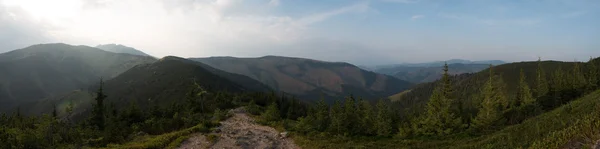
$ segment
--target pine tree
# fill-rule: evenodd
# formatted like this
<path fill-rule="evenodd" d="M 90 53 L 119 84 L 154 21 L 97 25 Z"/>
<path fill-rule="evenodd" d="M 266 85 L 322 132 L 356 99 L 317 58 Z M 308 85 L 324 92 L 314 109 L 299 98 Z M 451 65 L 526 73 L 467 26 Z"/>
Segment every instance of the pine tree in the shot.
<path fill-rule="evenodd" d="M 578 90 L 582 89 L 586 86 L 587 82 L 585 77 L 581 70 L 579 62 L 575 62 L 572 72 L 572 76 L 573 80 L 572 85 L 573 89 Z"/>
<path fill-rule="evenodd" d="M 70 122 L 70 118 L 72 115 L 74 107 L 73 101 L 71 100 L 70 100 L 68 105 L 67 106 L 66 108 L 65 106 L 65 113 L 67 114 L 66 117 L 67 121 Z"/>
<path fill-rule="evenodd" d="M 502 98 L 503 98 L 497 87 L 495 86 L 493 68 L 490 64 L 489 73 L 489 78 L 483 89 L 482 93 L 484 98 L 480 105 L 479 111 L 473 122 L 472 126 L 478 129 L 483 130 L 487 129 L 489 127 L 496 125 L 501 118 L 503 106 L 501 102 Z"/>
<path fill-rule="evenodd" d="M 536 75 L 536 90 L 535 90 L 537 98 L 541 97 L 547 94 L 549 90 L 548 87 L 548 82 L 547 82 L 544 70 L 542 66 L 541 58 L 539 59 L 538 60 L 538 65 Z"/>
<path fill-rule="evenodd" d="M 588 66 L 587 79 L 587 83 L 588 91 L 592 91 L 596 89 L 598 86 L 599 81 L 598 77 L 599 73 L 598 70 L 599 70 L 597 65 L 593 61 L 592 57 L 590 57 L 590 59 L 587 64 Z"/>
<path fill-rule="evenodd" d="M 376 106 L 377 112 L 375 123 L 375 126 L 377 131 L 376 132 L 378 136 L 389 136 L 392 132 L 392 122 L 391 113 L 388 106 L 387 105 L 383 100 L 379 100 Z"/>
<path fill-rule="evenodd" d="M 255 102 L 254 100 L 251 100 L 248 105 L 247 107 L 247 111 L 251 114 L 258 115 L 256 114 L 260 114 L 260 110 L 258 106 Z"/>
<path fill-rule="evenodd" d="M 56 104 L 54 104 L 53 109 L 52 116 L 53 118 L 57 118 L 58 115 L 56 107 Z"/>
<path fill-rule="evenodd" d="M 262 114 L 262 119 L 266 121 L 266 122 L 277 121 L 281 118 L 277 103 L 275 102 L 274 102 L 268 106 L 266 111 Z"/>
<path fill-rule="evenodd" d="M 362 134 L 369 135 L 374 134 L 375 130 L 376 130 L 374 126 L 373 128 L 374 118 L 373 109 L 371 104 L 367 101 L 362 100 L 362 98 L 360 98 L 358 103 L 359 105 L 358 111 L 360 112 L 359 116 L 360 120 L 360 130 Z"/>
<path fill-rule="evenodd" d="M 336 100 L 333 105 L 331 109 L 330 115 L 329 117 L 331 118 L 331 122 L 328 129 L 329 129 L 329 131 L 335 134 L 342 134 L 346 131 L 343 127 L 346 119 L 345 119 L 344 115 L 345 117 L 344 111 L 339 100 Z"/>
<path fill-rule="evenodd" d="M 104 110 L 105 112 L 104 104 L 104 100 L 107 96 L 103 93 L 103 83 L 102 79 L 100 82 L 100 86 L 96 94 L 95 102 L 96 100 L 92 113 L 92 123 L 93 125 L 98 127 L 100 130 L 104 130 L 105 118 Z"/>
<path fill-rule="evenodd" d="M 520 74 L 519 89 L 518 87 L 517 94 L 517 99 L 516 101 L 517 105 L 515 106 L 520 106 L 532 104 L 536 102 L 536 100 L 531 94 L 530 88 L 526 82 L 526 78 L 522 68 Z"/>
<path fill-rule="evenodd" d="M 327 128 L 330 122 L 329 113 L 330 107 L 325 103 L 325 99 L 322 97 L 321 97 L 316 106 L 316 112 L 315 117 L 316 125 L 317 123 L 316 129 L 320 131 L 325 131 Z"/>
<path fill-rule="evenodd" d="M 551 87 L 554 92 L 554 93 L 552 96 L 552 102 L 553 100 L 552 106 L 557 106 L 561 104 L 562 104 L 562 100 L 564 95 L 564 92 L 567 88 L 568 84 L 566 80 L 564 79 L 569 79 L 565 77 L 565 76 L 561 66 L 559 65 L 555 72 L 552 75 L 552 85 Z"/>
<path fill-rule="evenodd" d="M 355 97 L 351 96 L 347 98 L 346 99 L 344 103 L 344 116 L 346 119 L 343 127 L 347 130 L 346 133 L 350 135 L 353 135 L 358 133 L 359 131 L 357 127 L 358 125 L 356 124 L 360 124 L 358 120 L 356 119 L 358 118 L 356 113 L 357 111 L 354 98 Z"/>
<path fill-rule="evenodd" d="M 426 112 L 420 122 L 422 126 L 418 132 L 424 135 L 444 135 L 449 134 L 455 131 L 460 128 L 462 124 L 462 120 L 458 116 L 457 112 L 460 112 L 462 109 L 454 105 L 461 104 L 455 101 L 452 95 L 452 89 L 451 84 L 448 73 L 448 68 L 447 63 L 444 67 L 444 74 L 442 78 L 442 85 L 436 88 L 431 96 L 429 101 L 426 106 Z"/>

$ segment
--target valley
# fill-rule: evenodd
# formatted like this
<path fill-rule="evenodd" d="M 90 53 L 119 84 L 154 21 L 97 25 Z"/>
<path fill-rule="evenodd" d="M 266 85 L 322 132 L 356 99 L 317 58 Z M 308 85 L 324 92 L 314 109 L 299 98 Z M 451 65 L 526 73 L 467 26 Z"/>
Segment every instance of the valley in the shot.
<path fill-rule="evenodd" d="M 171 56 L 156 59 L 146 56 L 128 53 L 114 53 L 92 47 L 61 44 L 41 44 L 1 54 L 0 61 L 3 88 L 0 101 L 4 103 L 1 117 L 0 138 L 7 141 L 0 148 L 76 148 L 80 147 L 99 148 L 477 148 L 483 146 L 490 148 L 581 148 L 597 146 L 596 140 L 600 140 L 599 88 L 600 59 L 593 58 L 586 62 L 538 61 L 508 63 L 499 65 L 453 63 L 439 66 L 435 63 L 430 65 L 396 66 L 384 71 L 400 73 L 418 72 L 427 75 L 417 77 L 409 82 L 397 77 L 366 70 L 348 63 L 323 61 L 300 58 L 273 56 L 254 58 L 217 57 L 189 59 Z"/>

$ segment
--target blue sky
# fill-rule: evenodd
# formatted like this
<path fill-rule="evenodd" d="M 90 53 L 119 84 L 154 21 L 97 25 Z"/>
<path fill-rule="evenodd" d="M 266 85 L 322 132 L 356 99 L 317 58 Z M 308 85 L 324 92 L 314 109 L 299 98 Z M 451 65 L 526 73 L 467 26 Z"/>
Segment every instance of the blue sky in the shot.
<path fill-rule="evenodd" d="M 544 59 L 585 61 L 591 56 L 600 57 L 600 1 L 594 0 L 59 0 L 48 2 L 41 0 L 0 0 L 0 24 L 0 44 L 0 51 L 7 51 L 38 43 L 53 42 L 64 42 L 70 44 L 93 45 L 111 43 L 118 43 L 134 47 L 159 57 L 170 55 L 189 57 L 227 56 L 252 57 L 275 55 L 310 58 L 331 61 L 344 61 L 362 65 L 370 65 L 409 62 L 423 62 L 458 58 L 476 60 L 496 59 L 510 61 L 536 60 L 538 56 Z"/>

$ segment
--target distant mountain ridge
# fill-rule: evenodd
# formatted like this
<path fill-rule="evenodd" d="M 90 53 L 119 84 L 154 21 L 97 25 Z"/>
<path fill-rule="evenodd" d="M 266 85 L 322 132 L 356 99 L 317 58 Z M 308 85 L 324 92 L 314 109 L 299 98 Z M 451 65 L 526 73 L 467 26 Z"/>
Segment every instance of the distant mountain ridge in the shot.
<path fill-rule="evenodd" d="M 43 44 L 35 45 L 1 54 L 0 55 L 0 88 L 0 110 L 26 102 L 36 101 L 51 96 L 59 95 L 69 91 L 86 88 L 100 80 L 100 78 L 109 79 L 113 78 L 133 67 L 139 64 L 151 63 L 157 60 L 151 57 L 114 53 L 91 47 L 85 46 L 75 46 L 59 43 L 55 44 Z"/>
<path fill-rule="evenodd" d="M 229 93 L 244 92 L 268 92 L 273 91 L 269 87 L 257 81 L 245 76 L 226 72 L 212 68 L 202 63 L 172 56 L 168 56 L 151 63 L 137 65 L 116 77 L 105 81 L 103 85 L 104 92 L 107 96 L 106 103 L 112 103 L 119 107 L 125 106 L 133 102 L 140 105 L 143 109 L 153 105 L 169 105 L 175 101 L 179 101 L 184 100 L 190 91 L 197 85 L 211 93 L 225 92 Z M 95 84 L 91 85 L 89 90 L 78 90 L 34 102 L 30 102 L 22 105 L 24 107 L 36 109 L 25 113 L 32 115 L 50 112 L 55 104 L 60 108 L 62 108 L 72 101 L 76 104 L 76 113 L 89 112 L 96 90 L 99 86 L 99 80 Z"/>
<path fill-rule="evenodd" d="M 390 65 L 384 65 L 367 68 L 373 71 L 379 73 L 390 75 L 403 80 L 406 80 L 413 83 L 424 83 L 434 81 L 441 78 L 442 70 L 442 66 L 447 63 L 451 69 L 449 73 L 451 74 L 474 73 L 486 69 L 490 64 L 495 65 L 500 65 L 505 63 L 504 61 L 496 60 L 474 61 L 458 59 L 453 59 L 446 61 L 440 61 L 425 63 L 409 63 Z"/>
<path fill-rule="evenodd" d="M 199 58 L 189 58 L 192 60 L 201 62 L 215 68 L 229 72 L 244 75 L 259 81 L 276 90 L 285 92 L 301 98 L 316 100 L 321 96 L 334 97 L 336 98 L 351 95 L 351 94 L 369 99 L 374 99 L 386 97 L 400 91 L 408 89 L 412 84 L 408 82 L 385 75 L 375 73 L 363 70 L 351 64 L 343 62 L 328 62 L 310 59 L 275 56 L 263 56 L 265 57 L 251 58 L 219 57 Z"/>
<path fill-rule="evenodd" d="M 117 53 L 122 53 L 136 55 L 142 56 L 146 56 L 153 57 L 141 51 L 134 48 L 118 44 L 105 44 L 103 45 L 99 45 L 95 47 L 106 51 Z"/>
<path fill-rule="evenodd" d="M 487 64 L 498 65 L 507 63 L 507 62 L 500 60 L 483 60 L 475 61 L 460 59 L 452 59 L 444 61 L 439 61 L 420 63 L 411 63 L 391 64 L 387 65 L 367 66 L 363 66 L 369 68 L 373 70 L 387 68 L 402 66 L 409 67 L 436 67 L 443 66 L 445 63 L 450 64 Z"/>

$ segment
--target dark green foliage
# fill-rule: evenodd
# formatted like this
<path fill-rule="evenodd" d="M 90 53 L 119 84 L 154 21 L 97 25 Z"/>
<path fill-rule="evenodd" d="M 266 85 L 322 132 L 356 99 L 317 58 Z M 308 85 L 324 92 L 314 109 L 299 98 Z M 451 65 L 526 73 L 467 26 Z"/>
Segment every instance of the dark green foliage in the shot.
<path fill-rule="evenodd" d="M 265 122 L 273 121 L 277 121 L 281 119 L 280 112 L 278 108 L 278 107 L 277 103 L 273 103 L 269 105 L 266 110 L 261 116 L 262 120 L 267 121 Z"/>
<path fill-rule="evenodd" d="M 329 114 L 330 119 L 331 117 L 331 122 L 328 128 L 329 131 L 334 134 L 341 134 L 345 133 L 346 129 L 345 131 L 344 125 L 346 118 L 343 110 L 342 103 L 338 100 L 336 100 L 331 108 L 331 110 Z"/>
<path fill-rule="evenodd" d="M 541 98 L 539 97 L 545 96 L 548 92 L 548 84 L 546 74 L 543 67 L 542 66 L 541 58 L 539 58 L 537 63 L 536 80 L 536 87 L 535 91 L 536 93 L 536 97 Z"/>
<path fill-rule="evenodd" d="M 483 131 L 489 130 L 494 128 L 494 127 L 499 125 L 502 118 L 502 112 L 508 108 L 507 100 L 500 86 L 503 84 L 502 79 L 497 78 L 495 79 L 492 66 L 490 66 L 489 70 L 490 77 L 487 82 L 482 91 L 483 97 L 479 111 L 476 116 L 472 122 L 472 126 L 477 129 Z"/>
<path fill-rule="evenodd" d="M 325 131 L 330 123 L 331 122 L 330 115 L 330 109 L 328 105 L 325 102 L 324 98 L 321 98 L 318 102 L 315 108 L 315 111 L 313 112 L 317 112 L 314 115 L 316 124 L 315 129 L 319 131 Z"/>
<path fill-rule="evenodd" d="M 249 113 L 252 114 L 256 115 L 260 114 L 260 108 L 257 104 L 256 106 L 256 102 L 253 100 L 251 100 L 247 106 L 246 108 Z"/>
<path fill-rule="evenodd" d="M 516 107 L 524 105 L 534 104 L 536 103 L 536 99 L 532 96 L 531 91 L 528 84 L 527 84 L 525 75 L 522 69 L 521 69 L 520 73 L 519 86 L 517 90 L 517 94 L 516 99 L 513 103 L 515 103 L 516 104 L 512 106 L 515 107 Z"/>
<path fill-rule="evenodd" d="M 139 104 L 136 100 L 129 100 L 129 106 L 116 107 L 113 103 L 107 106 L 103 97 L 107 97 L 104 93 L 105 85 L 98 90 L 96 104 L 104 107 L 96 106 L 89 114 L 83 115 L 90 118 L 86 120 L 71 120 L 74 105 L 71 101 L 64 110 L 66 114 L 61 118 L 54 118 L 48 115 L 37 117 L 23 117 L 18 110 L 11 116 L 4 115 L 0 117 L 0 148 L 52 148 L 107 147 L 117 147 L 109 144 L 126 144 L 123 146 L 159 148 L 164 147 L 174 141 L 181 140 L 179 135 L 189 134 L 196 131 L 192 131 L 197 125 L 206 128 L 215 126 L 214 121 L 226 119 L 228 109 L 248 104 L 252 101 L 256 101 L 255 105 L 260 111 L 260 105 L 265 106 L 272 103 L 265 113 L 270 116 L 269 120 L 279 120 L 283 118 L 291 118 L 305 116 L 306 106 L 298 101 L 292 101 L 274 94 L 254 93 L 206 92 L 202 95 L 197 94 L 203 89 L 193 85 L 189 88 L 190 94 L 196 94 L 186 99 L 176 100 L 168 106 L 152 102 L 148 105 Z M 149 142 L 144 143 L 136 142 L 136 138 L 149 136 L 158 135 Z M 199 103 L 195 106 L 186 105 L 191 101 L 204 104 L 204 111 Z M 291 114 L 283 116 L 280 112 L 283 108 Z M 99 121 L 97 115 L 101 115 L 103 119 Z"/>
<path fill-rule="evenodd" d="M 103 89 L 103 83 L 104 83 L 101 79 L 100 84 L 100 86 L 97 92 L 96 93 L 96 97 L 95 99 L 96 103 L 95 103 L 92 111 L 91 122 L 94 126 L 98 127 L 100 130 L 104 130 L 105 117 L 104 113 L 105 111 L 104 104 L 104 100 L 107 96 L 104 94 Z"/>
<path fill-rule="evenodd" d="M 381 100 L 377 103 L 376 107 L 377 111 L 376 113 L 376 117 L 374 122 L 376 130 L 376 134 L 379 136 L 388 136 L 392 134 L 392 127 L 393 127 L 391 114 L 390 107 L 382 100 Z"/>
<path fill-rule="evenodd" d="M 461 127 L 462 123 L 458 113 L 462 112 L 462 107 L 456 105 L 461 105 L 461 103 L 457 102 L 453 94 L 452 84 L 449 77 L 448 72 L 448 68 L 445 64 L 444 70 L 444 74 L 441 80 L 442 85 L 435 89 L 425 109 L 426 113 L 422 114 L 421 117 L 415 126 L 416 132 L 421 135 L 446 135 L 452 133 L 456 131 Z"/>
<path fill-rule="evenodd" d="M 596 64 L 590 56 L 590 60 L 586 64 L 588 68 L 588 70 L 586 74 L 587 79 L 587 83 L 588 91 L 592 91 L 596 89 L 600 83 L 599 78 L 598 78 L 600 73 L 599 70 L 597 63 Z"/>

